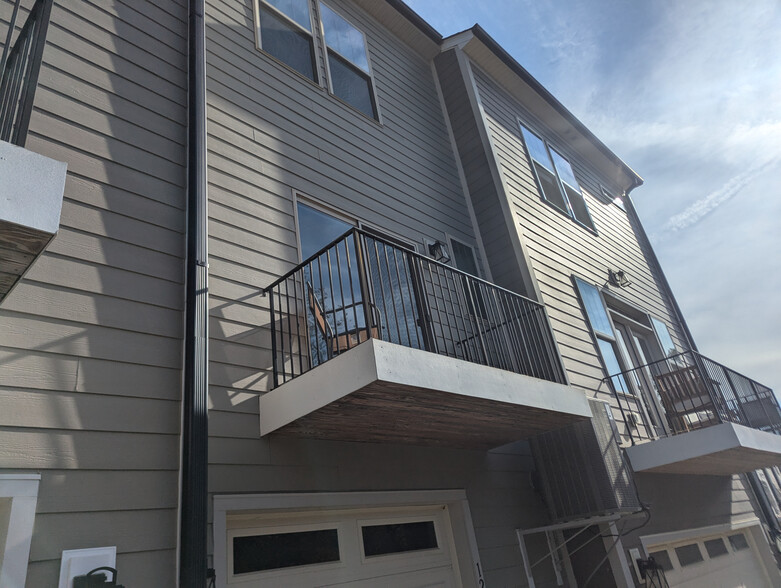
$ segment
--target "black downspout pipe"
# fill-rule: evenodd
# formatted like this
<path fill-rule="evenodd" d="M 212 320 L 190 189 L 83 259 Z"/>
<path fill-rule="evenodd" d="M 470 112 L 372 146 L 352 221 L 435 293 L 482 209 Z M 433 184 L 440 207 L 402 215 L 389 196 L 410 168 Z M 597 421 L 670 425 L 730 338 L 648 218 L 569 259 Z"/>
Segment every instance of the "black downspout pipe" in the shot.
<path fill-rule="evenodd" d="M 187 220 L 186 296 L 184 353 L 181 485 L 179 562 L 179 588 L 198 588 L 206 586 L 207 576 L 207 463 L 208 433 L 207 399 L 208 389 L 208 296 L 207 227 L 205 41 L 204 0 L 189 0 L 188 50 Z"/>

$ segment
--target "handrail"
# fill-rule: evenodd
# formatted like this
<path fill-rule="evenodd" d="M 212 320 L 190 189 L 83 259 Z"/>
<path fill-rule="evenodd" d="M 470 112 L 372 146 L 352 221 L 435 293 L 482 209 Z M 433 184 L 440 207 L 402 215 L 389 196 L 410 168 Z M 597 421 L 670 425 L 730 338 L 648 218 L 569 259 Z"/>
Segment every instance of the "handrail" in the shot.
<path fill-rule="evenodd" d="M 563 383 L 566 379 L 544 305 L 388 241 L 377 235 L 354 227 L 333 240 L 270 284 L 264 291 L 270 299 L 274 385 L 280 385 L 370 338 L 375 338 L 472 362 Z M 321 307 L 316 314 L 307 301 L 308 292 L 313 292 Z M 327 321 L 328 327 L 323 329 L 317 321 Z"/>
<path fill-rule="evenodd" d="M 36 0 L 30 11 L 24 24 L 21 29 L 13 46 L 9 47 L 16 24 L 16 19 L 21 0 L 16 0 L 0 65 L 0 140 L 7 141 L 19 146 L 24 146 L 29 126 L 47 32 L 53 0 Z"/>
<path fill-rule="evenodd" d="M 602 380 L 612 390 L 632 443 L 686 432 L 724 422 L 730 422 L 781 435 L 781 406 L 770 388 L 695 351 L 684 351 L 638 367 L 609 375 Z M 617 383 L 629 387 L 629 393 L 618 392 Z M 657 415 L 656 423 L 652 415 Z"/>
<path fill-rule="evenodd" d="M 399 247 L 391 242 L 383 239 L 372 232 L 365 231 L 357 227 L 352 227 L 344 233 L 325 246 L 266 287 L 262 289 L 261 293 L 265 293 L 285 280 L 291 277 L 300 267 L 312 262 L 335 245 L 343 240 L 350 234 L 355 233 L 392 247 Z M 457 268 L 438 261 L 422 254 L 416 251 L 404 249 L 405 253 L 411 256 L 425 260 L 429 264 L 440 266 L 450 272 L 464 276 L 473 281 L 481 283 L 494 289 L 502 291 L 513 296 L 521 298 L 536 305 L 540 305 L 540 303 L 532 299 Z"/>

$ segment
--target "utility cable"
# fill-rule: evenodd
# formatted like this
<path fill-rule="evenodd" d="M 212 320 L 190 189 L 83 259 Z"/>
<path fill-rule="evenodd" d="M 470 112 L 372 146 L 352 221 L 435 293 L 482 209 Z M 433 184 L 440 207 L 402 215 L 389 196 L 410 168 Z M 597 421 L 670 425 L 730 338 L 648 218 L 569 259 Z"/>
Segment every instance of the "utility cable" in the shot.
<path fill-rule="evenodd" d="M 639 525 L 629 530 L 622 529 L 611 546 L 607 551 L 606 554 L 599 562 L 583 584 L 583 588 L 586 588 L 597 572 L 607 560 L 612 552 L 618 544 L 621 538 L 629 533 L 639 530 L 650 522 L 651 514 L 647 505 L 641 503 L 642 510 L 646 515 L 645 521 Z"/>

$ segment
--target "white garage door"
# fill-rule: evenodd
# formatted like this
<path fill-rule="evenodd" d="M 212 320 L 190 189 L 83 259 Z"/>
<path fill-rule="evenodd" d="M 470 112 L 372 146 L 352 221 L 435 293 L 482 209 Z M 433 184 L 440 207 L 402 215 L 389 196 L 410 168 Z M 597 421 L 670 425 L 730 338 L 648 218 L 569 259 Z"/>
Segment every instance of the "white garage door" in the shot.
<path fill-rule="evenodd" d="M 229 587 L 246 588 L 264 586 L 305 588 L 312 587 L 343 586 L 354 588 L 399 588 L 460 587 L 455 561 L 453 541 L 446 506 L 397 509 L 348 509 L 336 511 L 281 513 L 245 513 L 229 515 L 227 520 L 228 562 L 227 578 Z"/>
<path fill-rule="evenodd" d="M 693 538 L 685 541 L 650 547 L 649 552 L 665 571 L 665 576 L 671 588 L 769 588 L 773 586 L 754 544 L 752 536 L 744 530 L 724 534 Z"/>

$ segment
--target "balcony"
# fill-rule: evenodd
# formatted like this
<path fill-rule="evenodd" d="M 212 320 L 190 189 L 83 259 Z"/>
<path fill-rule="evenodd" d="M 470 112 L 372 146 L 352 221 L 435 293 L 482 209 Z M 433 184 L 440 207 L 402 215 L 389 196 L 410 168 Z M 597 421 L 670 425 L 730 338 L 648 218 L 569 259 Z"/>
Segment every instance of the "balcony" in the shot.
<path fill-rule="evenodd" d="M 489 448 L 591 417 L 586 395 L 568 387 L 544 307 L 526 298 L 421 255 L 368 232 L 353 228 L 268 287 L 271 319 L 274 389 L 260 398 L 261 434 L 276 433 L 339 440 L 390 442 Z"/>
<path fill-rule="evenodd" d="M 772 389 L 695 352 L 688 351 L 607 378 L 617 400 L 621 417 L 632 446 L 627 448 L 627 454 L 635 471 L 715 475 L 740 473 L 781 464 L 781 410 Z"/>
<path fill-rule="evenodd" d="M 5 298 L 57 232 L 64 191 L 66 168 L 65 164 L 24 149 L 52 4 L 52 0 L 36 0 L 14 40 L 20 1 L 15 3 L 0 63 L 0 179 L 0 277 L 0 303 Z"/>

